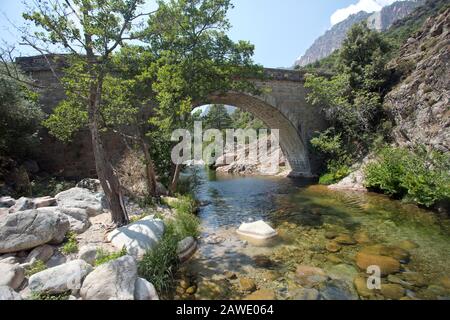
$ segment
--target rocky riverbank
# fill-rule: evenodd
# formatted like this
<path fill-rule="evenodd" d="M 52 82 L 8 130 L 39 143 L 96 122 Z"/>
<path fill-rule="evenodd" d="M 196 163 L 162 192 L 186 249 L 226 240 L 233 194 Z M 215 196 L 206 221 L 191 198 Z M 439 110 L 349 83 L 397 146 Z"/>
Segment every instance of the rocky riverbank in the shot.
<path fill-rule="evenodd" d="M 174 214 L 169 207 L 161 205 L 143 209 L 131 201 L 127 201 L 127 207 L 132 223 L 122 228 L 114 229 L 103 193 L 98 181 L 89 179 L 81 182 L 74 188 L 62 192 L 53 197 L 14 199 L 10 197 L 0 197 L 0 300 L 58 299 L 81 300 L 158 300 L 158 294 L 152 284 L 138 275 L 138 263 L 145 253 L 156 247 L 164 234 L 165 226 L 164 218 L 171 218 Z M 196 242 L 192 237 L 180 242 L 178 251 L 180 260 L 186 260 L 195 252 Z M 163 218 L 158 220 L 155 215 Z"/>

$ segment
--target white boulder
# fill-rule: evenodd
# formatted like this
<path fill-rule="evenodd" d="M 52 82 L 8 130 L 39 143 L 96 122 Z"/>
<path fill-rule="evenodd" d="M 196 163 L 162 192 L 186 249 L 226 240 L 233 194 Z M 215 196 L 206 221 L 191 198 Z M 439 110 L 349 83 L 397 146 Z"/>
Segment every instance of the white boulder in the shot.
<path fill-rule="evenodd" d="M 13 289 L 18 289 L 22 283 L 25 277 L 25 272 L 23 268 L 19 265 L 18 264 L 14 264 L 0 263 L 0 286 L 7 286 L 12 288 Z"/>
<path fill-rule="evenodd" d="M 138 259 L 142 258 L 146 252 L 153 249 L 160 241 L 164 233 L 164 222 L 159 219 L 155 219 L 152 215 L 129 225 L 117 229 L 108 234 L 107 238 L 116 248 L 120 250 L 125 247 L 128 253 L 132 256 Z"/>
<path fill-rule="evenodd" d="M 58 244 L 62 242 L 70 226 L 67 217 L 52 210 L 47 210 L 45 208 L 37 210 L 30 210 L 13 213 L 0 217 L 0 253 L 8 253 L 31 249 L 46 243 Z"/>
<path fill-rule="evenodd" d="M 14 300 L 22 300 L 20 295 L 17 293 L 11 288 L 7 286 L 0 286 L 0 301 L 4 301 L 9 300 L 7 301 Z"/>
<path fill-rule="evenodd" d="M 135 300 L 159 300 L 159 297 L 153 284 L 142 278 L 137 278 L 135 284 L 135 289 L 134 296 Z"/>
<path fill-rule="evenodd" d="M 277 236 L 277 232 L 271 227 L 266 223 L 262 220 L 250 223 L 243 223 L 236 232 L 242 236 L 257 240 L 267 240 L 273 238 Z"/>
<path fill-rule="evenodd" d="M 104 209 L 102 203 L 103 193 L 93 193 L 87 189 L 79 188 L 73 188 L 66 191 L 60 193 L 55 196 L 58 206 L 62 209 L 68 208 L 72 208 L 85 209 L 89 216 L 94 216 L 98 215 L 102 213 Z"/>
<path fill-rule="evenodd" d="M 54 253 L 54 249 L 52 246 L 48 245 L 44 245 L 35 248 L 30 252 L 25 260 L 25 263 L 29 263 L 31 264 L 39 260 L 45 263 L 46 262 L 52 257 Z"/>
<path fill-rule="evenodd" d="M 80 289 L 83 281 L 88 274 L 94 269 L 83 260 L 74 260 L 67 263 L 51 268 L 45 270 L 30 276 L 28 288 L 33 292 L 43 292 L 52 294 L 63 293 L 69 291 L 76 291 Z"/>
<path fill-rule="evenodd" d="M 0 197 L 0 208 L 9 208 L 15 205 L 16 201 L 16 200 L 9 196 L 3 196 L 5 197 Z"/>
<path fill-rule="evenodd" d="M 130 256 L 125 256 L 101 265 L 98 267 L 85 278 L 80 293 L 83 300 L 134 300 L 135 284 L 137 277 L 137 264 L 135 259 Z"/>

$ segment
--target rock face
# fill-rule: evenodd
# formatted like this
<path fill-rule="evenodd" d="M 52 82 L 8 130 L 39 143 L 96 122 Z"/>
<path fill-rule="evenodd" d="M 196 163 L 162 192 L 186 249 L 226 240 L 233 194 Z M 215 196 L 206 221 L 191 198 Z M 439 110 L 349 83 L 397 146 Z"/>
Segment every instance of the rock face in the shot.
<path fill-rule="evenodd" d="M 88 275 L 84 281 L 79 295 L 85 300 L 134 300 L 135 290 L 135 285 L 137 278 L 137 267 L 136 260 L 130 256 L 125 256 L 118 259 L 99 266 L 92 272 Z"/>
<path fill-rule="evenodd" d="M 25 277 L 24 270 L 22 267 L 16 264 L 12 264 L 0 263 L 0 286 L 7 286 L 12 288 L 13 289 L 18 289 L 22 283 Z"/>
<path fill-rule="evenodd" d="M 243 223 L 237 231 L 239 235 L 257 240 L 267 240 L 273 238 L 277 236 L 277 232 L 265 222 L 263 220 L 251 223 Z"/>
<path fill-rule="evenodd" d="M 15 300 L 22 300 L 20 295 L 16 293 L 13 289 L 7 286 L 0 286 L 0 301 Z"/>
<path fill-rule="evenodd" d="M 125 247 L 129 254 L 138 259 L 142 258 L 145 253 L 155 247 L 162 237 L 164 233 L 164 222 L 159 219 L 154 219 L 152 215 L 141 220 L 121 228 L 115 230 L 108 234 L 107 239 L 119 250 Z"/>
<path fill-rule="evenodd" d="M 449 31 L 450 8 L 439 15 L 429 18 L 420 31 L 401 48 L 397 59 L 391 63 L 391 67 L 399 72 L 403 73 L 404 80 L 385 97 L 385 107 L 395 122 L 393 133 L 396 144 L 407 147 L 418 143 L 445 152 L 450 151 L 450 115 L 448 107 L 450 96 L 450 66 L 448 62 L 450 60 Z"/>
<path fill-rule="evenodd" d="M 269 176 L 282 174 L 284 173 L 289 174 L 290 168 L 282 151 L 279 147 L 272 149 L 268 147 L 268 155 L 263 156 L 258 153 L 257 154 L 259 146 L 265 143 L 270 145 L 270 135 L 267 140 L 261 139 L 261 142 L 252 143 L 246 146 L 245 149 L 240 149 L 235 152 L 230 152 L 217 159 L 215 166 L 217 172 L 227 174 L 250 175 L 265 175 Z"/>
<path fill-rule="evenodd" d="M 135 284 L 135 289 L 134 296 L 135 300 L 159 300 L 159 297 L 153 284 L 142 278 L 137 278 Z"/>
<path fill-rule="evenodd" d="M 44 270 L 31 276 L 29 280 L 29 289 L 33 292 L 43 292 L 52 294 L 63 293 L 68 291 L 79 290 L 84 279 L 93 269 L 92 267 L 83 260 L 74 260 L 59 266 Z"/>
<path fill-rule="evenodd" d="M 61 209 L 83 209 L 87 211 L 88 216 L 95 216 L 102 213 L 104 209 L 102 203 L 103 194 L 99 193 L 93 193 L 87 189 L 79 188 L 73 188 L 66 191 L 60 193 L 55 197 L 57 201 L 58 205 Z"/>
<path fill-rule="evenodd" d="M 345 20 L 335 25 L 322 36 L 316 40 L 312 46 L 306 51 L 305 55 L 298 59 L 295 63 L 296 66 L 300 66 L 302 67 L 315 62 L 329 56 L 336 50 L 340 48 L 348 32 L 353 25 L 361 22 L 366 21 L 370 28 L 380 31 L 384 31 L 393 25 L 396 21 L 400 20 L 408 15 L 419 6 L 423 4 L 426 0 L 420 0 L 416 1 L 405 1 L 397 2 L 385 7 L 380 11 L 372 14 L 362 11 L 349 17 Z"/>
<path fill-rule="evenodd" d="M 65 216 L 50 210 L 40 209 L 38 210 L 28 210 L 10 214 L 0 217 L 0 253 L 5 253 L 14 252 L 31 249 L 46 243 L 53 243 L 57 244 L 62 242 L 66 233 L 69 229 L 69 222 Z"/>

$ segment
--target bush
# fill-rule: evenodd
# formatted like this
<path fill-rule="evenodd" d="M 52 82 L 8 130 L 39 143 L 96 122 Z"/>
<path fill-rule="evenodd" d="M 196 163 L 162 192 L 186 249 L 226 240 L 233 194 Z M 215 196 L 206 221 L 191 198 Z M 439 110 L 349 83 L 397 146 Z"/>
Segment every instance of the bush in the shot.
<path fill-rule="evenodd" d="M 368 165 L 365 170 L 366 180 L 366 187 L 382 191 L 388 195 L 414 202 L 420 205 L 431 207 L 438 202 L 443 201 L 448 201 L 450 198 L 450 156 L 436 151 L 430 152 L 426 152 L 424 148 L 420 148 L 414 151 L 399 148 L 385 147 L 378 153 L 379 161 Z"/>
<path fill-rule="evenodd" d="M 35 274 L 40 272 L 46 270 L 47 268 L 46 264 L 41 260 L 36 260 L 32 265 L 27 268 L 26 267 L 25 274 L 27 278 L 28 278 Z"/>
<path fill-rule="evenodd" d="M 62 253 L 67 255 L 68 254 L 77 253 L 78 251 L 78 243 L 76 238 L 76 234 L 72 232 L 69 232 L 66 236 L 67 241 L 66 241 L 61 250 Z"/>
<path fill-rule="evenodd" d="M 96 258 L 94 264 L 95 267 L 109 262 L 120 258 L 126 255 L 127 255 L 127 251 L 125 247 L 124 247 L 120 252 L 110 253 L 100 248 L 97 252 Z"/>

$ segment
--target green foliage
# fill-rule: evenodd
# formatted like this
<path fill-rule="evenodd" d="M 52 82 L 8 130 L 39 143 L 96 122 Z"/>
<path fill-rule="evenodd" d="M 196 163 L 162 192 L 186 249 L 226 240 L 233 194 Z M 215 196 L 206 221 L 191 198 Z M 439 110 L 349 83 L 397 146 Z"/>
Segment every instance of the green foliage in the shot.
<path fill-rule="evenodd" d="M 224 105 L 211 105 L 208 112 L 203 118 L 203 130 L 214 129 L 223 130 L 231 128 L 232 124 L 232 120 L 226 109 Z"/>
<path fill-rule="evenodd" d="M 389 147 L 385 147 L 378 153 L 379 161 L 368 165 L 365 170 L 366 180 L 366 187 L 380 190 L 386 194 L 399 198 L 405 199 L 427 207 L 431 207 L 438 202 L 443 201 L 448 201 L 450 198 L 450 159 L 449 155 L 434 151 L 432 152 L 426 152 L 424 148 L 420 148 L 414 152 L 405 149 Z"/>
<path fill-rule="evenodd" d="M 264 129 L 267 127 L 263 122 L 250 113 L 243 111 L 239 109 L 236 109 L 236 110 L 231 116 L 233 123 L 233 128 L 236 129 L 253 129 L 257 130 Z"/>
<path fill-rule="evenodd" d="M 120 251 L 111 253 L 106 251 L 102 249 L 97 250 L 96 258 L 94 264 L 95 267 L 107 263 L 111 261 L 116 260 L 126 255 L 127 255 L 127 251 L 125 247 Z"/>
<path fill-rule="evenodd" d="M 66 236 L 66 241 L 61 249 L 61 252 L 64 254 L 70 254 L 77 253 L 78 251 L 78 242 L 76 236 L 76 234 L 72 232 L 68 232 Z"/>
<path fill-rule="evenodd" d="M 26 277 L 28 277 L 28 278 L 35 274 L 40 272 L 46 270 L 47 268 L 46 264 L 41 260 L 36 260 L 32 265 L 26 268 L 25 273 Z"/>
<path fill-rule="evenodd" d="M 310 74 L 306 76 L 305 87 L 311 90 L 307 98 L 310 103 L 324 108 L 325 116 L 329 123 L 330 128 L 311 140 L 312 146 L 327 164 L 327 174 L 321 178 L 321 182 L 325 184 L 333 183 L 349 174 L 349 167 L 366 153 L 377 138 L 385 133 L 384 120 L 385 116 L 382 106 L 384 95 L 387 91 L 390 75 L 386 67 L 391 47 L 381 34 L 368 28 L 364 22 L 352 27 L 341 49 L 335 53 L 333 58 L 336 74 L 331 77 L 327 77 Z"/>
<path fill-rule="evenodd" d="M 50 196 L 54 197 L 57 194 L 61 192 L 69 189 L 75 187 L 76 183 L 72 181 L 62 180 L 53 177 L 49 179 L 48 178 L 38 179 L 31 181 L 31 193 L 33 197 L 37 197 Z"/>
<path fill-rule="evenodd" d="M 57 294 L 52 294 L 41 292 L 32 292 L 31 296 L 31 300 L 38 300 L 51 301 L 55 301 L 68 300 L 71 293 L 72 292 L 68 291 L 63 293 Z"/>
<path fill-rule="evenodd" d="M 7 76 L 0 75 L 0 82 L 0 153 L 15 158 L 23 159 L 24 157 L 31 156 L 33 151 L 39 142 L 37 138 L 37 133 L 44 115 L 37 103 L 37 98 L 35 94 L 21 82 L 5 77 Z M 0 74 L 7 72 L 0 69 Z M 3 64 L 0 68 L 7 68 Z M 25 82 L 27 79 L 21 76 Z"/>

